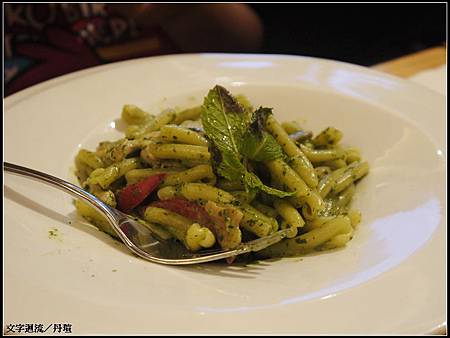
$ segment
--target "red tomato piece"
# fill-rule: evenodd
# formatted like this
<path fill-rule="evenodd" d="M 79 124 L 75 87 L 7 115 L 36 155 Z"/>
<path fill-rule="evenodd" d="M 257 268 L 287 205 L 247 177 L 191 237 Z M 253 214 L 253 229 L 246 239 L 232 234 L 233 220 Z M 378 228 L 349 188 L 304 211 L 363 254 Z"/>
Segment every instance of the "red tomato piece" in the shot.
<path fill-rule="evenodd" d="M 145 200 L 145 198 L 151 194 L 155 190 L 165 177 L 165 173 L 153 175 L 140 182 L 133 184 L 127 186 L 121 190 L 118 194 L 118 209 L 126 213 L 130 212 L 132 210 Z"/>

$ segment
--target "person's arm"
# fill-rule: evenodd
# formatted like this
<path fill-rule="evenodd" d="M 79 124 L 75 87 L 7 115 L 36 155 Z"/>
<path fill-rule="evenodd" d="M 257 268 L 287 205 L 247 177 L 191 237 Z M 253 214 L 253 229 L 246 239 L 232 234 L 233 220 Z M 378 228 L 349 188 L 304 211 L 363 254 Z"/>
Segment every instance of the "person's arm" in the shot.
<path fill-rule="evenodd" d="M 138 26 L 145 27 L 159 25 L 183 52 L 243 52 L 256 51 L 262 45 L 263 31 L 263 25 L 256 13 L 248 6 L 244 4 L 230 3 L 226 4 L 129 4 L 109 5 L 112 11 L 123 16 L 134 19 Z"/>

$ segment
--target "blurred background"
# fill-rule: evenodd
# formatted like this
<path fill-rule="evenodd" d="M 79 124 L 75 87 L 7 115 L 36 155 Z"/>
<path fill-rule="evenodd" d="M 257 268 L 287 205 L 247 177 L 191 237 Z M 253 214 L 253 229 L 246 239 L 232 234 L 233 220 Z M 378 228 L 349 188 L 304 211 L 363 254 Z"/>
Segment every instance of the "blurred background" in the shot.
<path fill-rule="evenodd" d="M 139 4 L 93 3 L 10 3 L 4 5 L 4 96 L 57 76 L 101 64 L 147 56 L 199 52 L 236 52 L 304 55 L 331 59 L 369 66 L 435 46 L 446 46 L 447 3 L 361 4 L 264 4 L 239 4 L 235 3 L 215 4 L 179 4 L 143 3 Z"/>
<path fill-rule="evenodd" d="M 368 66 L 382 62 L 434 46 L 443 45 L 446 41 L 446 18 L 447 14 L 446 3 L 372 4 L 285 4 L 281 5 L 265 4 L 254 4 L 250 5 L 260 17 L 264 25 L 264 39 L 261 52 L 266 53 L 278 53 L 303 55 L 328 58 Z"/>

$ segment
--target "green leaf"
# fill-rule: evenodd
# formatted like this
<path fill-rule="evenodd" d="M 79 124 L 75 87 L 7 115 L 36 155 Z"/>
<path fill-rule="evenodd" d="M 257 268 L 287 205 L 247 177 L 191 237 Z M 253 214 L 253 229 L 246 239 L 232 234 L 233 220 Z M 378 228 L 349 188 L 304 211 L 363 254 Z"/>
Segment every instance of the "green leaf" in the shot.
<path fill-rule="evenodd" d="M 261 107 L 260 107 L 253 113 L 252 118 L 252 122 L 250 126 L 251 129 L 256 132 L 260 132 L 264 130 L 264 127 L 266 123 L 268 116 L 273 114 L 272 109 L 273 108 Z"/>
<path fill-rule="evenodd" d="M 245 126 L 243 119 L 244 110 L 234 98 L 229 93 L 226 89 L 220 86 L 215 86 L 208 94 L 205 98 L 202 108 L 202 113 L 201 117 L 204 130 L 208 138 L 211 140 L 221 156 L 220 162 L 217 167 L 218 173 L 225 178 L 229 180 L 241 180 L 243 174 L 246 170 L 241 161 L 241 156 L 239 155 L 238 140 L 243 138 L 245 131 Z"/>
<path fill-rule="evenodd" d="M 201 117 L 204 130 L 208 138 L 213 144 L 213 159 L 216 163 L 215 167 L 219 175 L 231 181 L 238 180 L 243 182 L 247 190 L 262 190 L 269 194 L 281 197 L 291 196 L 293 192 L 284 192 L 264 185 L 256 175 L 248 171 L 244 164 L 250 158 L 247 154 L 260 159 L 278 156 L 278 153 L 270 135 L 265 136 L 261 133 L 255 133 L 256 137 L 262 137 L 264 140 L 262 149 L 258 148 L 253 136 L 245 136 L 252 134 L 246 132 L 249 126 L 246 122 L 247 118 L 245 111 L 232 95 L 224 88 L 220 86 L 216 86 L 210 90 L 204 100 Z M 250 148 L 244 155 L 242 152 L 242 145 L 246 138 L 251 138 L 256 147 Z M 267 109 L 260 112 L 261 116 L 268 113 Z"/>
<path fill-rule="evenodd" d="M 244 135 L 241 148 L 241 153 L 245 156 L 252 160 L 261 162 L 264 161 L 272 160 L 283 157 L 283 153 L 282 149 L 278 143 L 273 136 L 266 132 L 262 132 L 261 134 L 257 134 L 252 132 L 249 132 Z"/>
<path fill-rule="evenodd" d="M 266 161 L 279 158 L 283 156 L 283 152 L 281 147 L 277 142 L 272 135 L 264 131 L 264 127 L 268 116 L 272 114 L 272 108 L 259 107 L 253 114 L 250 126 L 241 143 L 241 153 L 251 160 L 258 161 Z"/>
<path fill-rule="evenodd" d="M 247 171 L 244 175 L 244 182 L 249 188 L 253 189 L 257 189 L 262 191 L 266 193 L 277 197 L 282 198 L 294 195 L 296 193 L 294 192 L 287 192 L 283 191 L 270 187 L 266 185 L 253 173 Z"/>

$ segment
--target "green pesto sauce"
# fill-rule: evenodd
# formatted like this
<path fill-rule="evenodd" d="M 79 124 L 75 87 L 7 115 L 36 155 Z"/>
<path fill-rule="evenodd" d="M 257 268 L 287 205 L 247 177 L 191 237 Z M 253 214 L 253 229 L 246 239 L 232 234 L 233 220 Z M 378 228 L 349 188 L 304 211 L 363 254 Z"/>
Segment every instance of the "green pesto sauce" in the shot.
<path fill-rule="evenodd" d="M 50 239 L 54 239 L 58 238 L 59 233 L 57 228 L 50 228 L 50 230 L 48 230 L 48 238 Z"/>

